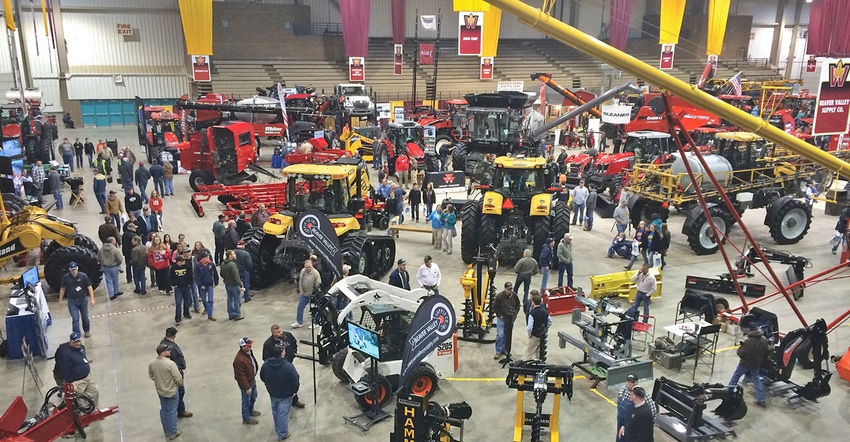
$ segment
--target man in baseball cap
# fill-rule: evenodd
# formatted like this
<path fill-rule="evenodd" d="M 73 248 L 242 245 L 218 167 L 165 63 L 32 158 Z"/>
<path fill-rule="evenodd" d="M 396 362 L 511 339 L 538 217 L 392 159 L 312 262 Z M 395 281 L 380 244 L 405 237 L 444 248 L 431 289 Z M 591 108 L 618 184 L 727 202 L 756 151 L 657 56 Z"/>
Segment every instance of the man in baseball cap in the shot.
<path fill-rule="evenodd" d="M 405 290 L 411 290 L 410 283 L 410 279 L 409 274 L 406 268 L 407 260 L 402 258 L 397 261 L 397 267 L 391 274 L 389 278 L 389 284 L 393 286 L 401 288 Z"/>
<path fill-rule="evenodd" d="M 251 273 L 253 270 L 253 261 L 251 255 L 246 249 L 246 242 L 242 240 L 238 240 L 236 249 L 234 251 L 236 258 L 236 262 L 243 288 L 244 288 L 243 297 L 244 302 L 246 303 L 251 301 L 250 287 Z"/>
<path fill-rule="evenodd" d="M 243 424 L 248 425 L 255 425 L 259 422 L 254 418 L 261 415 L 260 411 L 254 410 L 254 405 L 257 398 L 256 383 L 257 368 L 259 367 L 252 351 L 252 347 L 253 341 L 247 337 L 244 337 L 239 340 L 239 350 L 233 361 L 234 375 L 241 392 L 242 402 L 241 408 Z"/>
<path fill-rule="evenodd" d="M 68 383 L 73 385 L 74 389 L 78 395 L 82 394 L 91 398 L 96 407 L 99 395 L 96 383 L 91 377 L 90 361 L 87 356 L 85 348 L 82 343 L 81 336 L 79 331 L 70 333 L 69 342 L 61 344 L 56 350 L 55 357 L 54 377 L 60 389 L 63 383 Z"/>
<path fill-rule="evenodd" d="M 623 435 L 623 429 L 627 427 L 635 411 L 635 403 L 632 396 L 632 392 L 636 389 L 646 392 L 643 388 L 638 386 L 638 377 L 634 374 L 628 374 L 626 378 L 626 382 L 617 398 L 617 440 L 632 440 L 630 439 L 625 439 Z M 648 405 L 647 409 L 651 411 L 651 418 L 655 418 L 656 412 L 655 406 L 650 397 L 645 399 Z"/>
<path fill-rule="evenodd" d="M 167 346 L 170 351 L 168 358 L 176 364 L 182 379 L 186 378 L 184 372 L 187 366 L 186 360 L 182 350 L 176 342 L 176 336 L 179 330 L 174 327 L 168 327 L 165 332 L 165 337 L 160 341 L 160 346 Z M 178 417 L 183 418 L 193 417 L 193 413 L 185 410 L 185 385 L 181 383 L 178 390 L 178 401 L 176 409 Z"/>
<path fill-rule="evenodd" d="M 68 307 L 72 320 L 72 330 L 78 334 L 80 333 L 80 322 L 82 322 L 82 330 L 85 337 L 90 337 L 90 324 L 88 310 L 89 305 L 94 306 L 95 302 L 94 294 L 91 281 L 85 273 L 80 271 L 77 263 L 72 261 L 68 263 L 69 272 L 62 277 L 59 295 L 59 306 L 62 307 L 64 298 L 68 298 Z"/>

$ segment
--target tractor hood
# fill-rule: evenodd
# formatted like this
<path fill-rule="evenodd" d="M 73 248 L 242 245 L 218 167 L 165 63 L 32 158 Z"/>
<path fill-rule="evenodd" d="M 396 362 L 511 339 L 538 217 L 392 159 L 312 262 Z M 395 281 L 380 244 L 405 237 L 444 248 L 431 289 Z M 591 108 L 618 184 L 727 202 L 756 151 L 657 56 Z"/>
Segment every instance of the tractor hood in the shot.
<path fill-rule="evenodd" d="M 299 215 L 289 211 L 285 211 L 281 213 L 272 214 L 262 228 L 266 234 L 277 236 L 285 236 L 289 230 L 294 224 L 294 220 Z M 361 226 L 358 220 L 349 214 L 342 214 L 334 215 L 332 214 L 328 216 L 338 237 L 348 232 L 354 230 L 359 230 Z"/>

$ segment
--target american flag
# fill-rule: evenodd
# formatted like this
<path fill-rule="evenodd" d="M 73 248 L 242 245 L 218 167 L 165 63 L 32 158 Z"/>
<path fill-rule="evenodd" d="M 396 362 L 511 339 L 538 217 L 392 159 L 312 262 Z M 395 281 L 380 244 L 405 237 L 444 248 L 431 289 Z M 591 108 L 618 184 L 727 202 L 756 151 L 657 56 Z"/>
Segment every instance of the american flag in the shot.
<path fill-rule="evenodd" d="M 732 77 L 727 81 L 731 84 L 734 94 L 734 95 L 738 96 L 742 95 L 742 87 L 741 83 L 742 77 L 742 71 L 740 71 Z"/>

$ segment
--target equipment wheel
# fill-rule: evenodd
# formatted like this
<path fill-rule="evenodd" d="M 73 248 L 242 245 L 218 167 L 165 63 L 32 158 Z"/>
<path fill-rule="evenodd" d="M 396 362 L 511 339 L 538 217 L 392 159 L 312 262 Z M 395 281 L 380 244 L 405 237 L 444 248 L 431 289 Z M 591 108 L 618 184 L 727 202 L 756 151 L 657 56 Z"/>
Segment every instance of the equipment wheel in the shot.
<path fill-rule="evenodd" d="M 52 147 L 53 147 L 52 142 L 48 137 L 43 136 L 40 141 L 40 158 L 43 163 L 48 163 L 51 161 Z"/>
<path fill-rule="evenodd" d="M 352 381 L 346 371 L 343 368 L 345 360 L 348 354 L 348 348 L 343 348 L 333 354 L 331 367 L 334 374 L 341 383 L 348 383 Z"/>
<path fill-rule="evenodd" d="M 215 180 L 213 175 L 210 171 L 202 170 L 193 170 L 190 175 L 189 179 L 190 185 L 193 191 L 198 192 L 201 185 L 202 186 L 206 186 L 214 184 Z"/>
<path fill-rule="evenodd" d="M 804 202 L 799 200 L 787 199 L 776 200 L 782 205 L 776 209 L 775 216 L 771 217 L 768 221 L 769 230 L 772 238 L 779 244 L 794 244 L 800 241 L 806 234 L 810 227 L 812 218 L 810 213 Z"/>
<path fill-rule="evenodd" d="M 96 255 L 99 253 L 99 249 L 94 241 L 90 238 L 79 233 L 74 233 L 74 246 L 80 246 L 90 251 Z M 44 258 L 45 262 L 48 260 L 51 254 L 63 246 L 54 240 L 48 246 L 44 251 Z"/>
<path fill-rule="evenodd" d="M 797 360 L 802 368 L 807 369 L 811 369 L 815 368 L 817 364 L 815 363 L 814 358 L 811 342 L 807 340 L 802 343 L 800 347 L 796 352 L 797 356 L 798 354 Z"/>
<path fill-rule="evenodd" d="M 79 266 L 79 270 L 87 274 L 92 284 L 92 288 L 96 289 L 99 285 L 102 279 L 102 273 L 100 264 L 95 253 L 82 246 L 70 246 L 68 247 L 61 247 L 54 251 L 47 260 L 44 269 L 45 279 L 52 290 L 58 293 L 61 287 L 61 281 L 64 274 L 68 272 L 68 264 L 75 261 Z"/>
<path fill-rule="evenodd" d="M 435 149 L 438 156 L 442 147 L 448 145 L 452 145 L 454 141 L 449 135 L 440 135 L 436 137 L 435 144 Z"/>
<path fill-rule="evenodd" d="M 390 401 L 392 394 L 392 388 L 388 379 L 384 376 L 380 374 L 375 375 L 368 373 L 361 378 L 361 381 L 374 386 L 375 390 L 364 395 L 358 396 L 354 396 L 358 404 L 364 411 L 372 410 L 373 404 L 377 402 L 378 408 L 382 408 Z"/>
<path fill-rule="evenodd" d="M 549 238 L 551 234 L 550 223 L 550 218 L 536 217 L 536 220 L 529 219 L 529 221 L 533 222 L 532 231 L 533 248 L 532 252 L 534 257 L 540 257 L 540 251 L 547 238 Z"/>
<path fill-rule="evenodd" d="M 461 256 L 464 263 L 469 264 L 473 262 L 475 257 L 479 251 L 479 226 L 480 222 L 482 205 L 481 201 L 470 201 L 464 205 L 460 212 L 461 224 Z"/>
<path fill-rule="evenodd" d="M 706 215 L 700 208 L 693 209 L 702 211 L 687 231 L 688 243 L 692 250 L 698 255 L 706 255 L 715 253 L 718 249 L 718 245 L 712 231 Z M 732 224 L 730 215 L 725 209 L 715 206 L 708 209 L 709 213 L 718 229 L 727 235 Z"/>
<path fill-rule="evenodd" d="M 396 252 L 394 239 L 386 238 L 378 238 L 374 237 L 369 239 L 374 256 L 374 271 L 375 273 L 370 276 L 374 279 L 382 279 L 390 270 L 394 268 L 396 264 L 395 259 Z"/>
<path fill-rule="evenodd" d="M 242 238 L 246 244 L 246 249 L 252 257 L 253 264 L 253 269 L 251 275 L 251 286 L 259 289 L 267 287 L 273 284 L 283 275 L 280 266 L 274 262 L 275 253 L 280 242 L 278 238 L 272 235 L 268 235 L 260 228 L 250 228 Z"/>
<path fill-rule="evenodd" d="M 38 143 L 36 139 L 32 138 L 27 138 L 24 142 L 24 150 L 26 157 L 28 163 L 33 164 L 39 159 L 38 150 Z"/>
<path fill-rule="evenodd" d="M 730 307 L 729 303 L 725 298 L 721 297 L 717 297 L 716 299 L 715 297 L 715 304 L 723 307 L 725 309 L 723 310 L 728 310 Z"/>
<path fill-rule="evenodd" d="M 622 176 L 618 176 L 613 178 L 607 188 L 607 191 L 610 199 L 618 203 L 617 195 L 620 191 L 622 187 Z"/>
<path fill-rule="evenodd" d="M 556 244 L 565 234 L 570 232 L 570 210 L 568 206 L 565 202 L 559 201 L 554 205 L 551 217 L 551 237 L 556 240 Z"/>
<path fill-rule="evenodd" d="M 452 165 L 453 170 L 465 171 L 466 160 L 467 152 L 467 147 L 462 144 L 457 146 L 456 146 L 454 150 L 451 155 L 451 159 Z"/>
<path fill-rule="evenodd" d="M 499 230 L 497 222 L 500 216 L 494 215 L 482 215 L 480 220 L 479 229 L 479 245 L 480 249 L 489 250 L 487 247 L 491 245 L 495 247 L 499 244 L 498 232 Z"/>
<path fill-rule="evenodd" d="M 344 261 L 351 266 L 351 274 L 360 274 L 368 276 L 372 273 L 374 266 L 373 260 L 374 256 L 372 252 L 371 244 L 366 242 L 366 237 L 359 235 L 349 235 L 344 238 L 341 243 L 341 247 Z"/>
<path fill-rule="evenodd" d="M 413 369 L 403 387 L 404 391 L 408 393 L 429 399 L 433 395 L 437 388 L 438 379 L 433 369 L 424 364 L 420 364 Z"/>

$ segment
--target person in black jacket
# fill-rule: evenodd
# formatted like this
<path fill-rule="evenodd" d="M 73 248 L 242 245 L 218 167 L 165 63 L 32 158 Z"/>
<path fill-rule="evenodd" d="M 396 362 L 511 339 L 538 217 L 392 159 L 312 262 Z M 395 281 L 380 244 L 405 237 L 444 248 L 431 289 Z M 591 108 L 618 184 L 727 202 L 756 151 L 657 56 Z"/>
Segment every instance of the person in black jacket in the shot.
<path fill-rule="evenodd" d="M 142 212 L 143 203 L 143 199 L 142 195 L 136 194 L 132 186 L 126 190 L 125 201 L 125 208 L 128 214 L 132 213 L 137 217 L 141 216 Z"/>
<path fill-rule="evenodd" d="M 124 257 L 125 265 L 125 272 L 128 284 L 133 282 L 133 276 L 131 258 L 131 252 L 134 246 L 132 240 L 136 235 L 136 223 L 128 223 L 125 228 L 124 232 L 122 235 L 122 253 Z"/>
<path fill-rule="evenodd" d="M 154 188 L 158 193 L 160 195 L 168 195 L 165 191 L 164 182 L 164 169 L 162 165 L 158 164 L 158 160 L 154 159 L 151 164 L 149 171 L 154 183 Z"/>
<path fill-rule="evenodd" d="M 240 213 L 236 221 L 236 230 L 240 238 L 243 237 L 246 232 L 251 228 L 251 224 L 246 218 L 245 213 Z"/>
<path fill-rule="evenodd" d="M 631 390 L 631 397 L 634 404 L 634 410 L 627 424 L 620 428 L 620 437 L 623 437 L 630 442 L 654 442 L 654 422 L 651 407 L 646 400 L 647 394 L 644 388 L 640 387 L 636 387 Z"/>
<path fill-rule="evenodd" d="M 236 249 L 239 241 L 241 237 L 236 229 L 236 221 L 230 221 L 227 225 L 225 232 L 224 238 L 223 245 L 224 250 L 232 250 Z"/>
<path fill-rule="evenodd" d="M 293 335 L 287 331 L 283 330 L 279 325 L 275 324 L 271 326 L 271 335 L 263 344 L 262 360 L 265 361 L 273 357 L 275 347 L 280 346 L 284 347 L 286 351 L 284 358 L 291 363 L 293 363 L 297 353 L 297 341 Z M 304 408 L 305 404 L 299 400 L 297 392 L 293 397 L 292 406 L 299 408 Z"/>
<path fill-rule="evenodd" d="M 410 205 L 411 211 L 411 219 L 418 223 L 420 219 L 420 215 L 419 210 L 422 199 L 422 193 L 420 189 L 418 183 L 414 183 L 413 186 L 408 195 L 408 201 Z"/>
<path fill-rule="evenodd" d="M 290 435 L 288 428 L 289 413 L 293 402 L 293 397 L 299 389 L 300 379 L 298 372 L 292 364 L 285 359 L 286 349 L 282 346 L 275 346 L 273 353 L 274 357 L 264 362 L 260 371 L 260 378 L 265 384 L 271 400 L 271 407 L 278 440 L 288 439 Z"/>
<path fill-rule="evenodd" d="M 97 407 L 99 393 L 96 384 L 90 375 L 91 371 L 90 362 L 86 354 L 85 348 L 82 344 L 81 340 L 81 336 L 79 332 L 73 332 L 70 336 L 69 342 L 61 344 L 57 349 L 55 356 L 54 378 L 61 388 L 63 382 L 72 384 L 77 394 L 83 394 L 89 397 Z"/>
<path fill-rule="evenodd" d="M 836 231 L 841 234 L 841 239 L 836 242 L 833 246 L 831 251 L 833 255 L 837 254 L 837 249 L 843 245 L 841 244 L 846 242 L 845 240 L 847 232 L 848 221 L 850 221 L 850 202 L 848 202 L 846 207 L 840 212 L 839 219 L 835 227 Z"/>
<path fill-rule="evenodd" d="M 176 335 L 178 331 L 175 327 L 168 327 L 165 333 L 165 337 L 161 341 L 159 345 L 165 345 L 170 350 L 170 354 L 169 358 L 177 365 L 181 376 L 185 378 L 184 372 L 187 366 L 185 357 L 180 348 L 176 343 Z M 185 418 L 192 417 L 193 413 L 185 410 L 184 396 L 185 398 L 185 384 L 178 388 L 179 399 L 178 397 L 177 416 Z"/>
<path fill-rule="evenodd" d="M 542 303 L 542 297 L 535 289 L 531 294 L 532 307 L 528 313 L 527 330 L 529 335 L 529 339 L 526 352 L 526 360 L 540 360 L 545 362 L 545 355 L 542 355 L 541 344 L 546 338 L 548 334 L 548 330 L 551 325 L 552 321 L 545 306 Z"/>
<path fill-rule="evenodd" d="M 389 278 L 389 284 L 393 286 L 401 288 L 405 290 L 411 290 L 410 283 L 410 277 L 408 272 L 406 268 L 407 261 L 402 258 L 397 261 L 397 268 L 391 274 Z"/>
<path fill-rule="evenodd" d="M 125 191 L 129 189 L 133 188 L 133 168 L 132 164 L 129 159 L 123 158 L 119 158 L 118 172 L 120 180 L 122 187 Z"/>
<path fill-rule="evenodd" d="M 648 229 L 642 236 L 641 241 L 641 248 L 644 254 L 644 262 L 649 264 L 651 268 L 653 265 L 653 255 L 656 253 L 661 253 L 663 249 L 663 241 L 661 237 L 661 233 L 656 230 L 655 224 L 649 224 Z"/>
<path fill-rule="evenodd" d="M 190 286 L 194 283 L 193 272 L 191 262 L 187 263 L 184 255 L 177 255 L 175 264 L 171 266 L 170 282 L 173 286 L 175 299 L 175 324 L 179 325 L 182 321 L 182 318 L 191 319 L 190 308 L 192 304 L 192 298 Z"/>
<path fill-rule="evenodd" d="M 139 166 L 134 174 L 136 183 L 140 190 L 140 194 L 145 203 L 149 202 L 148 201 L 148 197 L 146 193 L 146 188 L 148 183 L 151 178 L 151 174 L 144 166 L 144 162 L 139 162 Z"/>

